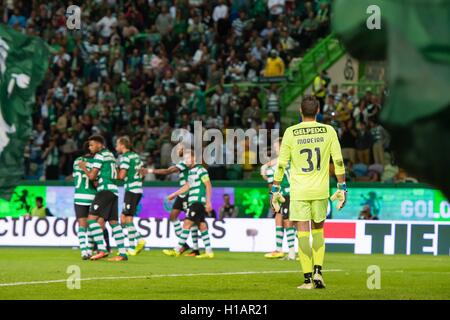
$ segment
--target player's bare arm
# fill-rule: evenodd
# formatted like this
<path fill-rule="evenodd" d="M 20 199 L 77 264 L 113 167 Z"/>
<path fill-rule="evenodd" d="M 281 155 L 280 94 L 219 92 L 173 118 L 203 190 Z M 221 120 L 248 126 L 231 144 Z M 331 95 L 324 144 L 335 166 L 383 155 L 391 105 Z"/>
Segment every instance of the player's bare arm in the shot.
<path fill-rule="evenodd" d="M 120 169 L 120 170 L 117 177 L 118 180 L 124 180 L 126 178 L 128 170 L 124 169 Z"/>
<path fill-rule="evenodd" d="M 212 185 L 210 179 L 209 181 L 209 177 L 205 177 L 203 181 L 204 185 L 205 183 L 206 193 L 206 201 L 205 208 L 208 213 L 212 211 L 211 197 L 212 195 Z"/>
<path fill-rule="evenodd" d="M 267 168 L 272 166 L 276 164 L 277 160 L 277 158 L 273 158 L 275 159 L 272 159 L 268 162 L 267 163 L 262 165 L 260 171 L 260 173 L 264 180 L 267 181 L 268 179 L 266 172 Z"/>
<path fill-rule="evenodd" d="M 189 183 L 186 183 L 179 189 L 171 194 L 167 197 L 168 200 L 172 200 L 174 199 L 178 196 L 185 193 L 189 190 L 190 186 Z"/>
<path fill-rule="evenodd" d="M 172 167 L 161 169 L 156 169 L 142 168 L 140 172 L 143 175 L 150 174 L 152 173 L 156 175 L 167 175 L 175 173 L 180 172 L 179 168 L 178 168 L 175 166 L 170 166 Z"/>
<path fill-rule="evenodd" d="M 79 163 L 80 169 L 82 169 L 85 174 L 86 174 L 89 179 L 90 180 L 95 181 L 97 178 L 99 171 L 100 170 L 96 168 L 92 168 L 92 170 L 88 170 L 87 167 L 87 163 L 83 161 Z"/>

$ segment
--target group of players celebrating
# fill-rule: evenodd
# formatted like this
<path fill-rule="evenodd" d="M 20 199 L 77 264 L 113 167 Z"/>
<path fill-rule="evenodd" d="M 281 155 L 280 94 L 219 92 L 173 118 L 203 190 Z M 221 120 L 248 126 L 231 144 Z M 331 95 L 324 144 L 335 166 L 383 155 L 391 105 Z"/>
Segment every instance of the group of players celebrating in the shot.
<path fill-rule="evenodd" d="M 162 250 L 165 255 L 177 257 L 188 251 L 187 238 L 192 234 L 193 248 L 187 255 L 199 258 L 213 258 L 214 254 L 211 246 L 206 217 L 212 210 L 211 202 L 212 188 L 207 170 L 196 161 L 194 149 L 182 147 L 178 150 L 181 160 L 177 164 L 166 169 L 146 169 L 137 154 L 131 151 L 131 143 L 127 137 L 118 138 L 116 142 L 116 151 L 120 154 L 119 173 L 117 173 L 115 156 L 105 147 L 105 142 L 101 136 L 95 135 L 88 139 L 88 153 L 76 159 L 74 166 L 75 198 L 75 210 L 79 225 L 78 235 L 83 259 L 99 260 L 109 255 L 105 245 L 104 231 L 106 221 L 110 224 L 118 250 L 118 255 L 108 260 L 117 261 L 128 260 L 128 255 L 136 255 L 144 248 L 145 242 L 134 227 L 133 219 L 143 192 L 142 182 L 144 174 L 153 173 L 158 175 L 179 174 L 180 188 L 166 198 L 170 201 L 175 200 L 170 215 L 170 220 L 173 224 L 179 240 L 177 246 L 171 250 Z M 328 207 L 330 158 L 332 157 L 337 181 L 337 190 L 330 199 L 338 200 L 337 209 L 341 210 L 345 206 L 347 189 L 345 181 L 345 169 L 340 146 L 336 131 L 331 126 L 316 122 L 316 117 L 319 111 L 319 103 L 314 97 L 308 96 L 302 100 L 300 111 L 303 121 L 286 129 L 282 141 L 276 141 L 273 151 L 276 157 L 262 167 L 261 173 L 269 185 L 271 206 L 275 215 L 276 233 L 276 250 L 265 255 L 266 258 L 284 258 L 283 247 L 283 239 L 285 231 L 289 250 L 287 260 L 296 260 L 295 245 L 295 238 L 298 238 L 298 256 L 304 276 L 304 283 L 297 288 L 304 289 L 325 288 L 322 272 L 325 251 L 324 226 Z M 117 180 L 125 180 L 124 206 L 119 225 L 118 218 L 118 195 Z M 200 254 L 198 244 L 199 232 L 205 247 L 205 253 Z M 125 249 L 125 237 L 123 229 L 127 230 L 129 249 Z M 183 223 L 177 218 L 182 211 L 187 213 Z M 97 247 L 97 253 L 93 253 L 93 247 Z"/>
<path fill-rule="evenodd" d="M 76 215 L 78 222 L 78 235 L 82 259 L 98 260 L 106 257 L 110 254 L 107 249 L 104 234 L 106 221 L 110 225 L 118 250 L 118 255 L 108 260 L 113 261 L 123 261 L 128 260 L 128 256 L 135 256 L 144 249 L 145 241 L 134 226 L 133 219 L 143 192 L 142 177 L 141 172 L 143 165 L 138 154 L 132 152 L 130 140 L 126 137 L 119 137 L 116 142 L 116 151 L 121 155 L 117 173 L 117 163 L 113 153 L 106 148 L 104 138 L 98 135 L 90 136 L 87 142 L 87 153 L 74 161 L 73 173 L 75 188 L 74 202 Z M 119 225 L 118 212 L 118 180 L 123 180 L 125 184 L 124 205 Z M 124 229 L 126 229 L 130 248 L 125 249 L 125 238 Z M 96 252 L 94 255 L 94 247 L 96 247 Z"/>
<path fill-rule="evenodd" d="M 143 177 L 148 173 L 163 175 L 179 172 L 180 189 L 168 196 L 168 200 L 175 200 L 170 217 L 175 227 L 175 232 L 179 239 L 179 245 L 173 250 L 164 250 L 165 255 L 178 256 L 184 253 L 189 247 L 186 243 L 190 233 L 192 233 L 193 249 L 188 255 L 198 258 L 214 258 L 211 246 L 209 234 L 205 219 L 208 213 L 212 211 L 211 200 L 212 187 L 207 171 L 202 165 L 196 164 L 193 150 L 185 148 L 179 148 L 179 154 L 183 159 L 178 164 L 167 169 L 145 169 L 138 154 L 131 150 L 131 143 L 128 137 L 119 137 L 116 142 L 116 150 L 120 156 L 117 171 L 117 162 L 112 152 L 107 149 L 103 137 L 95 134 L 88 139 L 86 148 L 88 152 L 74 161 L 73 175 L 75 188 L 74 203 L 76 216 L 78 221 L 78 233 L 81 255 L 83 260 L 97 260 L 108 257 L 109 253 L 106 243 L 105 223 L 109 223 L 118 251 L 118 255 L 107 260 L 112 261 L 127 261 L 129 256 L 135 256 L 143 250 L 146 243 L 134 226 L 133 220 L 143 193 Z M 124 181 L 125 192 L 120 224 L 118 220 L 118 187 L 116 183 L 120 180 Z M 200 254 L 198 244 L 199 230 L 205 247 L 205 254 Z M 182 226 L 178 218 L 181 211 L 186 211 L 186 217 Z M 125 237 L 128 237 L 129 249 L 125 248 Z"/>

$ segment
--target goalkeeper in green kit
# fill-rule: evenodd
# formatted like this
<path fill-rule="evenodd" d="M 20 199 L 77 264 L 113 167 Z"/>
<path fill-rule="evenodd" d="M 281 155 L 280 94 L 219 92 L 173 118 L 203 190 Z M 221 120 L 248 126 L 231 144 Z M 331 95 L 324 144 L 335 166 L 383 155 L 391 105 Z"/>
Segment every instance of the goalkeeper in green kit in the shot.
<path fill-rule="evenodd" d="M 302 123 L 287 128 L 284 134 L 274 178 L 271 195 L 272 206 L 276 208 L 285 201 L 280 191 L 280 183 L 283 179 L 288 163 L 290 163 L 290 197 L 289 220 L 297 223 L 300 262 L 304 276 L 304 283 L 297 288 L 302 289 L 325 288 L 322 272 L 325 250 L 325 243 L 323 227 L 327 214 L 329 191 L 329 164 L 331 155 L 335 168 L 335 173 L 338 181 L 336 193 L 331 197 L 331 201 L 338 200 L 337 209 L 341 210 L 345 206 L 347 188 L 345 181 L 345 170 L 339 142 L 336 131 L 331 126 L 316 122 L 316 117 L 319 112 L 319 103 L 314 97 L 306 96 L 301 103 Z M 310 242 L 310 233 L 312 233 L 312 248 Z"/>

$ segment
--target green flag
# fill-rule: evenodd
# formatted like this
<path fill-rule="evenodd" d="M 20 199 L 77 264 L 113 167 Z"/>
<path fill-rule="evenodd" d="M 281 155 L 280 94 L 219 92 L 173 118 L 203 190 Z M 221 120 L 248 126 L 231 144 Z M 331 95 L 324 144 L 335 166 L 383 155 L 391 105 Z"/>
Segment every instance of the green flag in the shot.
<path fill-rule="evenodd" d="M 450 155 L 450 18 L 450 0 L 411 0 L 407 1 L 389 0 L 335 0 L 333 8 L 332 24 L 334 30 L 349 52 L 355 57 L 363 60 L 386 59 L 389 96 L 379 118 L 392 136 L 391 147 L 395 150 L 398 163 L 410 173 L 420 179 L 440 188 L 450 199 L 450 176 L 448 170 Z M 376 26 L 376 19 L 381 23 Z"/>
<path fill-rule="evenodd" d="M 44 77 L 48 66 L 49 51 L 45 42 L 38 38 L 25 35 L 5 25 L 0 25 L 0 197 L 9 199 L 15 187 L 24 175 L 24 147 L 30 136 L 32 128 L 31 115 L 33 111 L 36 89 Z"/>

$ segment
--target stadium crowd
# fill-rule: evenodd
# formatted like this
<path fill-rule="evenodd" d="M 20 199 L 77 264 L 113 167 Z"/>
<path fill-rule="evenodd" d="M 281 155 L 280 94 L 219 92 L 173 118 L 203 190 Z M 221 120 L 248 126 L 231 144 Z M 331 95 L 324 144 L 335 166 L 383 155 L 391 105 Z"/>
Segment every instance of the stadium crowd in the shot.
<path fill-rule="evenodd" d="M 166 167 L 170 165 L 171 135 L 174 128 L 184 128 L 193 131 L 193 121 L 202 120 L 205 128 L 259 128 L 280 129 L 280 104 L 277 84 L 272 84 L 267 90 L 256 86 L 250 90 L 243 90 L 235 83 L 244 82 L 258 82 L 261 78 L 282 76 L 293 58 L 299 57 L 319 38 L 329 33 L 329 0 L 174 0 L 170 1 L 144 0 L 129 1 L 117 0 L 85 0 L 81 6 L 81 30 L 68 30 L 66 26 L 66 9 L 72 1 L 7 0 L 3 9 L 3 22 L 25 33 L 42 37 L 50 46 L 53 52 L 49 64 L 49 71 L 36 96 L 36 108 L 33 117 L 33 133 L 25 153 L 27 178 L 52 180 L 70 178 L 73 161 L 83 150 L 83 143 L 90 134 L 101 133 L 111 147 L 116 136 L 127 135 L 132 138 L 134 150 L 140 154 L 147 167 Z M 343 151 L 349 167 L 357 179 L 380 180 L 385 161 L 384 150 L 388 148 L 388 136 L 376 120 L 384 99 L 369 92 L 360 100 L 353 92 L 339 92 L 338 87 L 327 85 L 315 92 L 321 102 L 321 118 L 335 126 L 340 135 Z M 252 165 L 219 168 L 212 178 L 227 179 L 239 179 L 257 169 Z M 224 84 L 233 84 L 231 90 L 224 90 Z M 151 174 L 145 179 L 152 180 L 159 178 Z M 262 99 L 264 89 L 267 99 Z"/>

